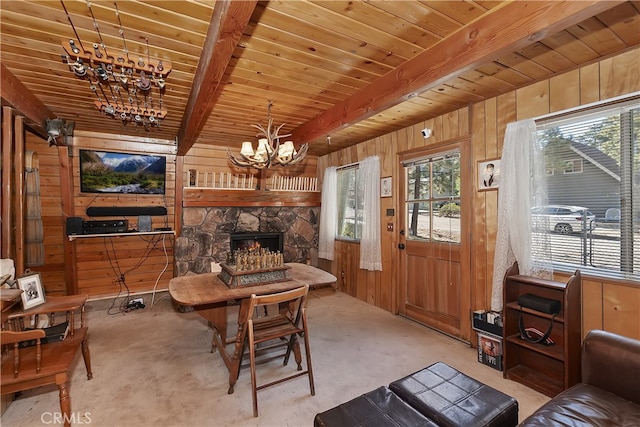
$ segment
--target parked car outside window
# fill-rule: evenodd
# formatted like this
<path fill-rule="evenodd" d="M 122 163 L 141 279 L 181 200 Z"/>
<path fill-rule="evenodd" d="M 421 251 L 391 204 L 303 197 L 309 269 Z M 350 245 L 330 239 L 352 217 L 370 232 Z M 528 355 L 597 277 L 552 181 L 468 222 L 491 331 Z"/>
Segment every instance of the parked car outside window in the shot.
<path fill-rule="evenodd" d="M 532 216 L 532 225 L 534 230 L 550 230 L 560 234 L 569 234 L 583 231 L 583 212 L 586 212 L 586 224 L 588 230 L 593 230 L 596 226 L 596 216 L 585 207 L 562 205 L 550 205 L 531 208 Z"/>

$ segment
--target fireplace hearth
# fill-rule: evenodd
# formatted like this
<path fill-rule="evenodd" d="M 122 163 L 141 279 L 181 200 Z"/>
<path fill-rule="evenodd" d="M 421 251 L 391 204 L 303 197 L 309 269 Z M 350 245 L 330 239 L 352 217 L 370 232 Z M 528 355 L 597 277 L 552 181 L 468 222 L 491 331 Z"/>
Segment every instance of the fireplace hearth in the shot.
<path fill-rule="evenodd" d="M 242 250 L 246 250 L 260 248 L 266 248 L 273 252 L 277 252 L 284 253 L 283 237 L 283 233 L 272 233 L 253 232 L 251 233 L 238 233 L 230 235 L 230 251 L 233 252 L 239 249 Z"/>

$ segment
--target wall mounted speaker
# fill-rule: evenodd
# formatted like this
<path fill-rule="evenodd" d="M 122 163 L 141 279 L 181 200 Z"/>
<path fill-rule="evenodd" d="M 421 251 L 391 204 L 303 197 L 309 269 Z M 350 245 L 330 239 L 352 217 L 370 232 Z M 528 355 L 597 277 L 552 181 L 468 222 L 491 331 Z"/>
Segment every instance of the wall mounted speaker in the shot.
<path fill-rule="evenodd" d="M 66 217 L 66 236 L 73 235 L 83 235 L 83 217 Z"/>
<path fill-rule="evenodd" d="M 138 217 L 138 231 L 143 232 L 148 232 L 152 231 L 152 221 L 151 216 L 147 215 L 141 215 L 139 216 Z"/>
<path fill-rule="evenodd" d="M 143 215 L 156 216 L 160 216 L 167 215 L 167 209 L 163 206 L 153 206 L 141 207 L 131 206 L 119 207 L 115 206 L 111 207 L 99 207 L 89 207 L 85 210 L 87 215 L 93 217 L 120 216 L 118 217 L 129 216 L 139 216 Z"/>

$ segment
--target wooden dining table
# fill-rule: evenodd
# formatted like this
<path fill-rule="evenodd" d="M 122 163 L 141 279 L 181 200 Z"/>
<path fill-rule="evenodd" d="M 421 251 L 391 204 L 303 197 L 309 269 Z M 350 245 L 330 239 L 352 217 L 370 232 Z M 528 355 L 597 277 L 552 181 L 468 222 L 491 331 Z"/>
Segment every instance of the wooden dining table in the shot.
<path fill-rule="evenodd" d="M 174 301 L 181 305 L 191 307 L 208 321 L 213 330 L 212 351 L 218 350 L 229 372 L 229 394 L 233 393 L 235 384 L 239 374 L 246 332 L 243 324 L 249 308 L 249 299 L 252 294 L 260 295 L 281 292 L 297 288 L 308 284 L 311 288 L 326 285 L 332 285 L 337 281 L 336 277 L 325 271 L 302 263 L 286 263 L 290 268 L 288 272 L 288 280 L 278 282 L 246 286 L 230 287 L 219 278 L 217 273 L 208 273 L 175 277 L 169 281 L 169 292 Z M 238 328 L 234 335 L 228 338 L 228 318 L 227 309 L 230 302 L 239 302 L 238 319 Z M 228 352 L 226 347 L 233 343 L 233 352 Z"/>

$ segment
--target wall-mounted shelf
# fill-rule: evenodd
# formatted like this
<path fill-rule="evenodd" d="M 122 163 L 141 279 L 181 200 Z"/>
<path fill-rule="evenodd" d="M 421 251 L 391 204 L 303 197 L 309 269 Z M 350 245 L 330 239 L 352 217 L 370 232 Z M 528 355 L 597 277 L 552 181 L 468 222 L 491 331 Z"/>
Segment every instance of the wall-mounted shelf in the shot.
<path fill-rule="evenodd" d="M 157 235 L 175 235 L 175 230 L 166 230 L 164 231 L 138 232 L 114 233 L 91 234 L 75 235 L 69 235 L 68 237 L 69 241 L 73 241 L 77 239 L 81 239 L 101 237 L 117 237 L 134 236 Z"/>

